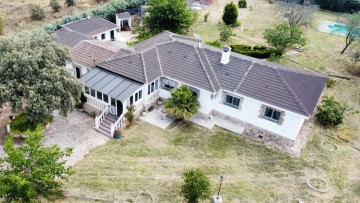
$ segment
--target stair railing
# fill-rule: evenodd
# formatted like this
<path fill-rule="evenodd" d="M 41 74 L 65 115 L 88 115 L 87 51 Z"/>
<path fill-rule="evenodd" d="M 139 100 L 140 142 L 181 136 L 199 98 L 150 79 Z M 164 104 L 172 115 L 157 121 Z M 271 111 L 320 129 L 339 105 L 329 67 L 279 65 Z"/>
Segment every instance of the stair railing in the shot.
<path fill-rule="evenodd" d="M 110 108 L 106 107 L 105 108 L 100 115 L 95 117 L 95 126 L 94 126 L 97 130 L 100 126 L 100 125 L 107 115 L 108 115 L 109 109 Z"/>
<path fill-rule="evenodd" d="M 114 124 L 111 124 L 110 129 L 110 136 L 111 138 L 114 134 L 115 130 L 120 130 L 125 127 L 125 120 L 124 115 L 121 115 Z"/>

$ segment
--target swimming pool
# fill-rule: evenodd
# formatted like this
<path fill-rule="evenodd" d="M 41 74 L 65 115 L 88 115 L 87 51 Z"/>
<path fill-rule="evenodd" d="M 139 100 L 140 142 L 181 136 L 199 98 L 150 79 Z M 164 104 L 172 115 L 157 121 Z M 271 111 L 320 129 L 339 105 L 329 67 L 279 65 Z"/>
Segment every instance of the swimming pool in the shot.
<path fill-rule="evenodd" d="M 324 20 L 318 27 L 318 31 L 321 32 L 338 35 L 341 36 L 346 36 L 347 34 L 348 29 L 346 25 L 337 22 L 326 20 Z"/>

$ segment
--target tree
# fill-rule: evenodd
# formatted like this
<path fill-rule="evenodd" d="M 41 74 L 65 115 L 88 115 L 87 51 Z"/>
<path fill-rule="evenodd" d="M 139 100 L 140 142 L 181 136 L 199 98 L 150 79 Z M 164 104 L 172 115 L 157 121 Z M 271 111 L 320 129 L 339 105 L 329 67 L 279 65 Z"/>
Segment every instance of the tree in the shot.
<path fill-rule="evenodd" d="M 65 0 L 65 3 L 68 7 L 75 6 L 75 0 Z"/>
<path fill-rule="evenodd" d="M 346 104 L 336 101 L 334 97 L 330 97 L 326 96 L 322 101 L 320 106 L 318 106 L 316 116 L 317 120 L 323 125 L 327 126 L 329 125 L 333 125 L 335 126 L 340 124 L 343 122 L 344 114 L 347 108 Z"/>
<path fill-rule="evenodd" d="M 176 33 L 180 34 L 184 34 L 188 32 L 190 27 L 194 24 L 198 15 L 189 9 L 187 1 L 183 0 L 149 0 L 147 12 L 150 14 L 145 17 L 145 25 L 148 31 L 152 33 L 152 34 L 156 34 L 166 30 Z"/>
<path fill-rule="evenodd" d="M 219 25 L 220 39 L 223 41 L 227 41 L 233 36 L 234 36 L 232 27 L 227 25 L 223 23 L 220 23 Z"/>
<path fill-rule="evenodd" d="M 306 44 L 306 40 L 303 36 L 303 33 L 298 26 L 290 26 L 286 23 L 283 23 L 279 25 L 274 29 L 270 28 L 265 30 L 264 34 L 264 38 L 266 39 L 268 44 L 277 48 L 282 51 L 288 46 L 297 44 L 302 45 L 302 46 Z"/>
<path fill-rule="evenodd" d="M 247 1 L 245 0 L 239 0 L 238 5 L 239 8 L 247 8 Z"/>
<path fill-rule="evenodd" d="M 315 3 L 320 6 L 321 9 L 329 10 L 333 11 L 340 12 L 352 13 L 360 11 L 360 2 L 357 0 L 315 0 Z"/>
<path fill-rule="evenodd" d="M 360 38 L 360 12 L 357 13 L 349 15 L 346 16 L 347 33 L 346 36 L 346 44 L 344 48 L 341 53 L 342 55 L 352 43 Z"/>
<path fill-rule="evenodd" d="M 31 16 L 31 19 L 34 20 L 39 20 L 39 21 L 44 19 L 45 17 L 45 13 L 44 9 L 39 6 L 40 5 L 30 4 L 29 7 L 30 12 Z"/>
<path fill-rule="evenodd" d="M 0 35 L 4 34 L 3 33 L 3 20 L 1 16 L 0 17 Z"/>
<path fill-rule="evenodd" d="M 81 83 L 68 72 L 65 68 L 65 61 L 70 59 L 66 48 L 58 45 L 53 38 L 42 30 L 35 30 L 28 32 L 24 32 L 16 36 L 10 36 L 0 40 L 0 107 L 5 102 L 9 102 L 13 112 L 24 112 L 28 114 L 30 120 L 34 122 L 39 121 L 47 114 L 51 114 L 53 110 L 60 110 L 60 114 L 66 116 L 69 111 L 78 103 L 81 95 Z"/>
<path fill-rule="evenodd" d="M 286 1 L 279 1 L 278 6 L 279 4 L 278 8 L 280 11 L 281 15 L 287 19 L 288 23 L 290 26 L 301 25 L 307 25 L 311 23 L 311 20 L 316 9 L 316 7 L 311 5 L 293 3 Z"/>
<path fill-rule="evenodd" d="M 54 12 L 59 12 L 62 7 L 59 2 L 59 0 L 50 0 L 50 4 L 49 4 L 51 8 L 52 8 Z"/>
<path fill-rule="evenodd" d="M 188 86 L 183 85 L 178 88 L 174 89 L 171 93 L 172 97 L 164 101 L 164 105 L 167 112 L 171 115 L 176 118 L 180 118 L 186 120 L 190 118 L 198 112 L 198 109 L 200 105 L 198 99 L 189 88 Z"/>
<path fill-rule="evenodd" d="M 235 25 L 237 22 L 238 13 L 238 9 L 236 5 L 231 1 L 231 2 L 226 4 L 222 17 L 223 22 L 227 25 Z"/>
<path fill-rule="evenodd" d="M 59 180 L 63 179 L 71 174 L 69 168 L 65 166 L 64 158 L 70 156 L 71 152 L 69 148 L 62 152 L 59 147 L 55 146 L 47 147 L 43 146 L 42 141 L 43 135 L 38 133 L 31 133 L 25 141 L 25 143 L 19 146 L 15 146 L 12 136 L 8 136 L 4 146 L 4 151 L 8 156 L 0 160 L 0 197 L 4 198 L 5 202 L 35 202 L 39 196 L 42 196 L 48 200 L 53 201 L 61 197 L 63 193 L 62 184 Z"/>
<path fill-rule="evenodd" d="M 200 199 L 201 200 L 204 200 L 210 197 L 211 193 L 210 188 L 211 190 L 211 186 L 209 178 L 205 176 L 205 175 L 201 170 L 197 169 L 193 170 L 189 170 L 183 174 L 184 182 L 182 186 L 181 187 L 181 194 L 186 198 L 188 203 L 198 203 Z"/>

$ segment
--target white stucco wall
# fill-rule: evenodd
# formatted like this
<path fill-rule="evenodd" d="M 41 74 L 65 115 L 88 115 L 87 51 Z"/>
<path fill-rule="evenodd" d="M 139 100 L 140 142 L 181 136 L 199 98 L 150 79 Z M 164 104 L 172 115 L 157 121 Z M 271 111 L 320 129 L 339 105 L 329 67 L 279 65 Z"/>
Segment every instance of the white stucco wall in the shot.
<path fill-rule="evenodd" d="M 98 35 L 93 36 L 93 37 L 98 39 L 99 41 L 110 41 L 111 39 L 111 35 L 110 34 L 111 30 L 104 32 L 105 34 L 105 39 L 103 40 L 101 38 L 101 34 L 104 34 L 102 33 Z M 114 31 L 115 33 L 115 28 Z"/>

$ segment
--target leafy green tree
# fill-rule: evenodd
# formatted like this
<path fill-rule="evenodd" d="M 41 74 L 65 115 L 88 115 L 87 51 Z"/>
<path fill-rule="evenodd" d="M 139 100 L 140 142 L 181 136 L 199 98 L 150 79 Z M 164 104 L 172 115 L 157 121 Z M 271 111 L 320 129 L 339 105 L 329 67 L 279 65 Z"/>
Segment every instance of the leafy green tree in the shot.
<path fill-rule="evenodd" d="M 198 169 L 193 169 L 195 170 L 190 170 L 186 172 L 183 174 L 184 182 L 182 186 L 181 187 L 181 194 L 186 198 L 188 203 L 198 203 L 200 199 L 201 200 L 205 200 L 209 198 L 211 194 L 211 186 L 209 178 L 205 176 L 205 175 L 202 171 Z"/>
<path fill-rule="evenodd" d="M 239 0 L 238 5 L 239 8 L 247 8 L 247 1 L 245 0 Z"/>
<path fill-rule="evenodd" d="M 43 135 L 38 133 L 31 133 L 25 141 L 25 143 L 19 146 L 15 146 L 12 136 L 8 136 L 4 146 L 4 151 L 8 156 L 0 160 L 0 187 L 0 197 L 4 198 L 5 202 L 35 202 L 39 196 L 42 196 L 48 200 L 53 201 L 61 197 L 63 193 L 62 184 L 59 180 L 63 179 L 71 174 L 69 168 L 65 166 L 64 158 L 68 157 L 71 153 L 71 149 L 66 149 L 65 151 L 61 151 L 59 147 L 55 146 L 47 147 L 43 146 L 42 141 Z"/>
<path fill-rule="evenodd" d="M 320 106 L 318 106 L 316 116 L 317 119 L 321 124 L 326 126 L 333 125 L 335 126 L 340 124 L 343 122 L 344 114 L 347 109 L 347 108 L 346 104 L 336 101 L 334 97 L 330 97 L 326 96 L 322 101 Z"/>
<path fill-rule="evenodd" d="M 288 46 L 297 44 L 302 45 L 302 46 L 306 44 L 306 40 L 301 29 L 297 26 L 291 26 L 286 23 L 283 23 L 279 25 L 274 29 L 270 28 L 265 30 L 264 34 L 264 38 L 266 39 L 268 44 L 275 47 L 280 50 L 284 50 Z"/>
<path fill-rule="evenodd" d="M 32 21 L 33 20 L 37 20 L 40 21 L 44 19 L 45 17 L 45 13 L 44 9 L 39 6 L 40 5 L 30 4 L 29 7 L 30 12 L 31 16 Z"/>
<path fill-rule="evenodd" d="M 341 53 L 342 55 L 352 43 L 359 39 L 360 39 L 360 12 L 357 13 L 349 15 L 347 15 L 346 19 L 347 31 L 346 40 L 346 44 L 344 48 Z"/>
<path fill-rule="evenodd" d="M 156 34 L 166 30 L 176 33 L 181 34 L 188 33 L 190 26 L 194 24 L 196 20 L 198 15 L 189 9 L 187 1 L 183 0 L 149 0 L 147 12 L 149 12 L 149 15 L 145 17 L 145 25 L 148 31 L 152 33 L 152 34 Z"/>
<path fill-rule="evenodd" d="M 231 1 L 230 3 L 226 4 L 222 17 L 223 22 L 227 25 L 235 25 L 237 22 L 238 13 L 238 9 L 236 5 Z"/>
<path fill-rule="evenodd" d="M 6 102 L 10 104 L 13 112 L 23 112 L 27 113 L 31 121 L 40 121 L 45 115 L 51 114 L 53 110 L 60 110 L 60 114 L 66 116 L 80 100 L 82 84 L 65 69 L 65 61 L 70 59 L 66 48 L 58 45 L 53 38 L 42 30 L 33 30 L 35 31 L 21 33 L 17 36 L 9 36 L 0 40 L 0 107 Z"/>
<path fill-rule="evenodd" d="M 50 4 L 49 4 L 51 8 L 52 8 L 54 12 L 59 12 L 61 10 L 62 6 L 60 4 L 59 0 L 50 0 Z"/>
<path fill-rule="evenodd" d="M 75 0 L 65 0 L 65 3 L 68 7 L 75 6 Z"/>
<path fill-rule="evenodd" d="M 3 20 L 1 16 L 0 17 L 0 35 L 4 34 L 3 33 Z"/>
<path fill-rule="evenodd" d="M 190 118 L 197 113 L 200 105 L 198 99 L 189 88 L 188 86 L 183 85 L 178 88 L 174 89 L 171 93 L 172 97 L 164 101 L 164 105 L 167 112 L 171 115 L 176 118 L 180 118 L 186 120 Z"/>
<path fill-rule="evenodd" d="M 226 42 L 227 41 L 233 36 L 234 36 L 233 32 L 233 28 L 230 26 L 223 23 L 220 23 L 219 26 L 220 38 L 221 40 Z"/>

